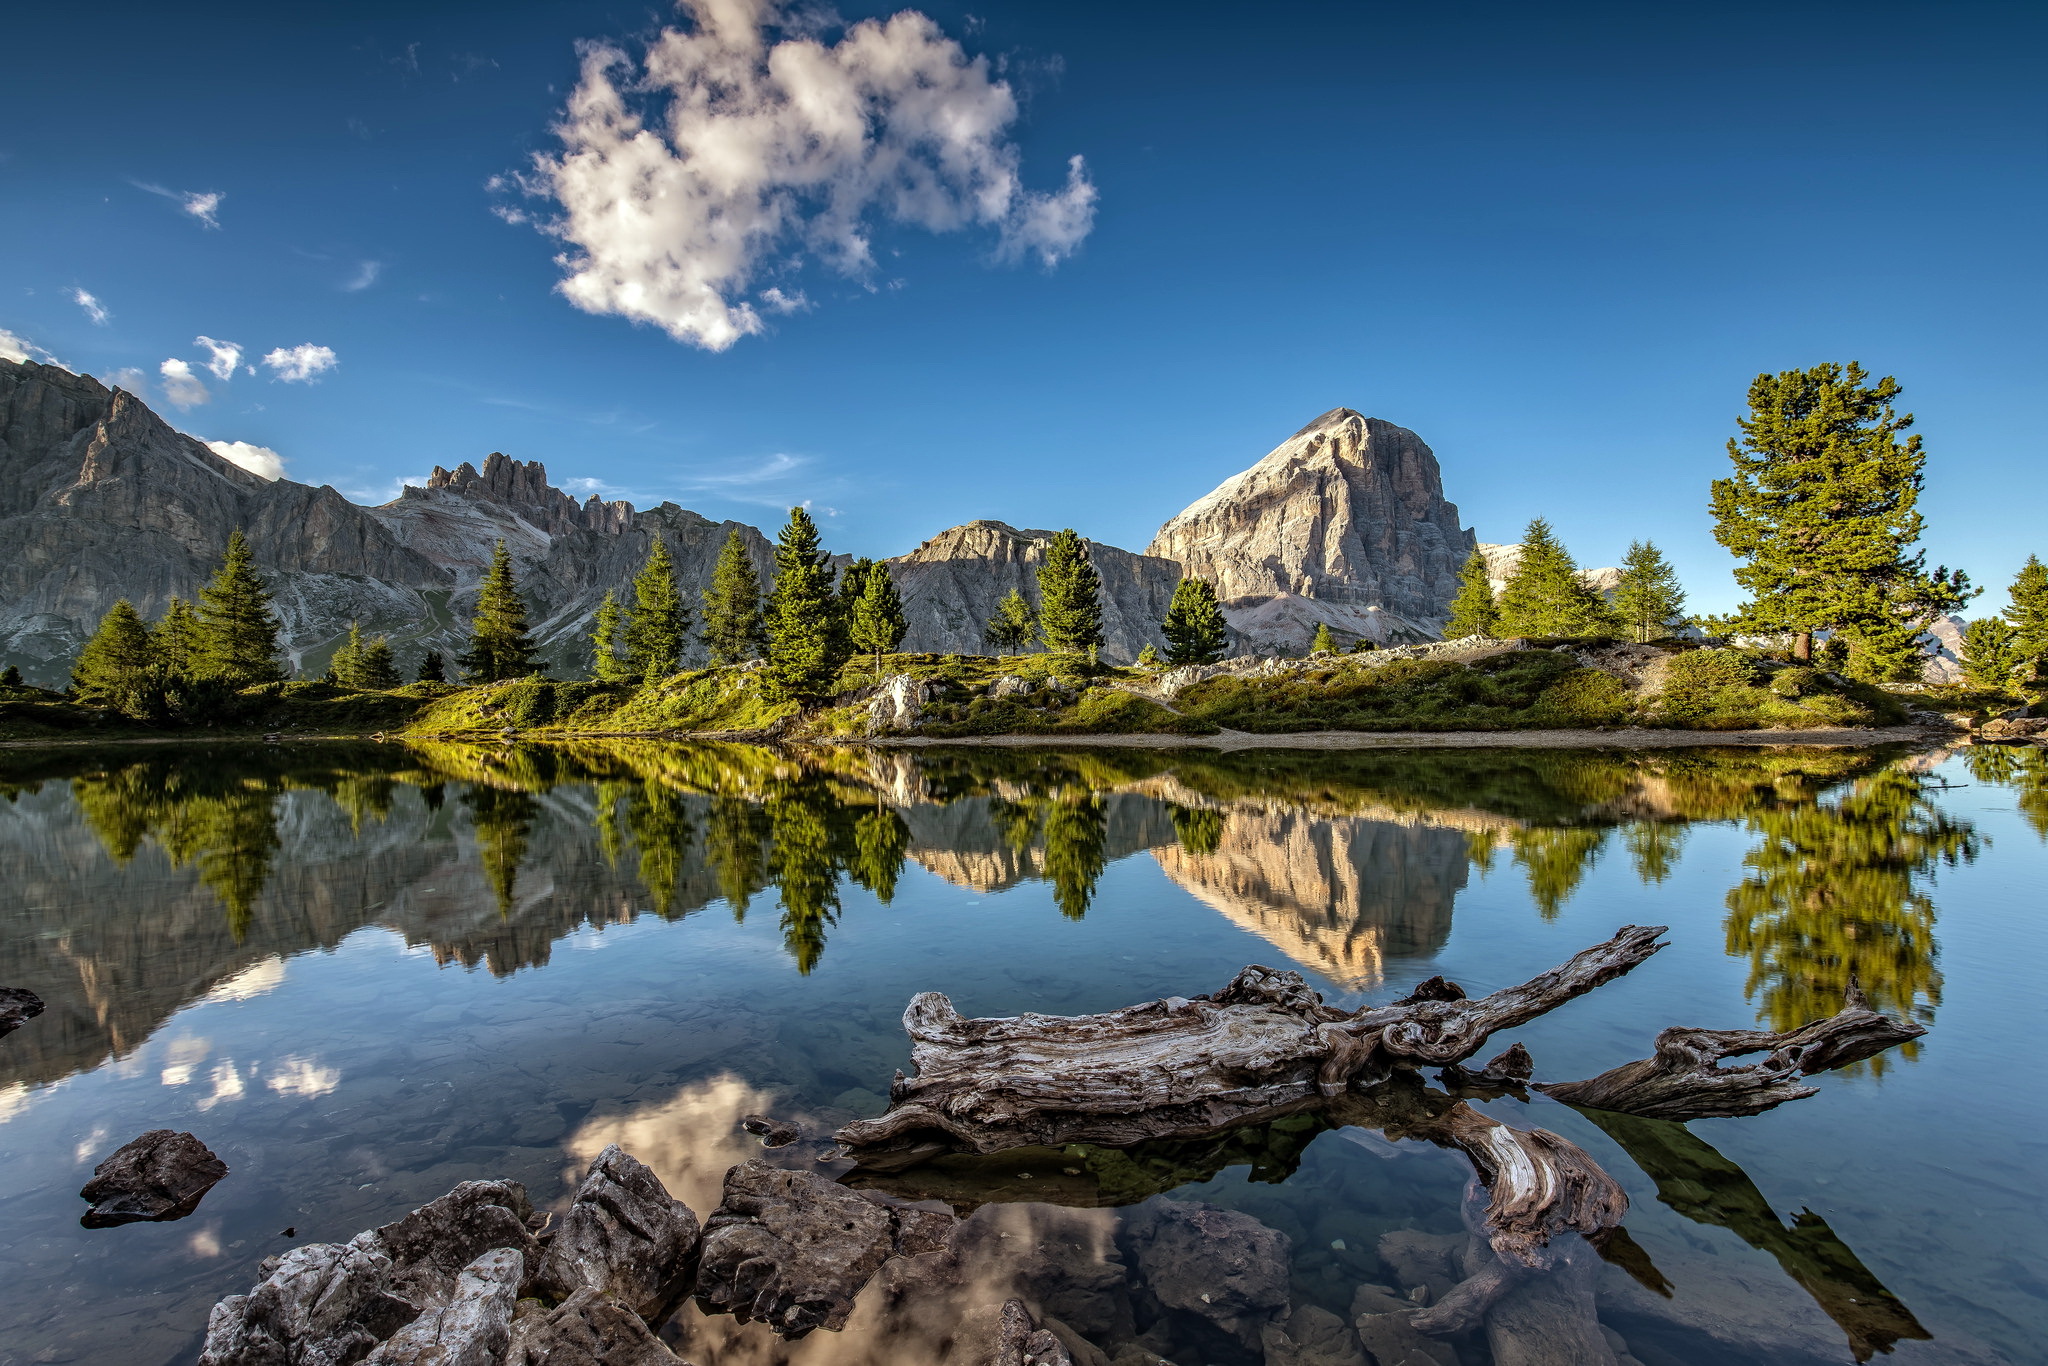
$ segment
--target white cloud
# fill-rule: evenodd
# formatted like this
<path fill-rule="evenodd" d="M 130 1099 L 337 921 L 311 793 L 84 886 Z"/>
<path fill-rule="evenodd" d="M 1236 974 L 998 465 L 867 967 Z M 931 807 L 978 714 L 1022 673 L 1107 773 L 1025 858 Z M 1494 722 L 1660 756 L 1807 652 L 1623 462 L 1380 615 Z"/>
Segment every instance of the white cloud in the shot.
<path fill-rule="evenodd" d="M 82 288 L 74 288 L 71 292 L 72 299 L 84 310 L 91 321 L 96 325 L 105 325 L 111 316 L 109 310 L 93 295 Z"/>
<path fill-rule="evenodd" d="M 195 343 L 207 349 L 210 355 L 205 368 L 220 381 L 227 381 L 232 378 L 236 367 L 241 361 L 243 354 L 242 348 L 238 344 L 217 340 L 202 335 L 195 338 Z"/>
<path fill-rule="evenodd" d="M 770 311 L 779 314 L 789 314 L 808 310 L 813 305 L 801 289 L 787 294 L 778 287 L 771 287 L 760 294 L 761 303 Z"/>
<path fill-rule="evenodd" d="M 161 185 L 131 180 L 137 189 L 175 201 L 183 212 L 199 220 L 208 228 L 219 228 L 217 212 L 226 195 L 222 192 L 175 191 Z"/>
<path fill-rule="evenodd" d="M 276 451 L 250 443 L 235 441 L 206 441 L 206 446 L 216 454 L 245 470 L 267 480 L 275 481 L 283 476 L 283 459 Z"/>
<path fill-rule="evenodd" d="M 829 45 L 783 11 L 784 0 L 684 0 L 692 27 L 662 30 L 639 64 L 615 45 L 587 45 L 580 80 L 556 128 L 562 154 L 538 156 L 519 188 L 555 200 L 561 214 L 540 226 L 572 247 L 557 259 L 567 274 L 557 287 L 577 308 L 656 323 L 678 340 L 719 351 L 764 328 L 761 314 L 744 298 L 750 278 L 765 265 L 791 263 L 807 249 L 850 277 L 872 268 L 869 220 L 879 217 L 936 231 L 996 227 L 1001 258 L 1035 255 L 1048 266 L 1070 254 L 1092 226 L 1096 194 L 1079 157 L 1070 161 L 1067 185 L 1054 195 L 1027 190 L 1020 179 L 1018 149 L 1005 135 L 1018 116 L 1015 94 L 925 15 L 910 11 L 853 25 Z"/>
<path fill-rule="evenodd" d="M 33 360 L 63 368 L 61 363 L 52 354 L 23 337 L 0 327 L 0 360 L 23 362 Z"/>
<path fill-rule="evenodd" d="M 331 348 L 308 343 L 289 348 L 277 348 L 262 356 L 262 363 L 275 372 L 275 378 L 290 382 L 309 382 L 338 365 L 338 358 Z"/>
<path fill-rule="evenodd" d="M 347 292 L 360 292 L 369 288 L 375 283 L 381 273 L 382 263 L 374 260 L 365 260 L 360 263 L 356 274 L 340 287 Z"/>
<path fill-rule="evenodd" d="M 207 403 L 211 397 L 210 392 L 185 360 L 173 358 L 163 360 L 159 368 L 163 381 L 162 389 L 168 402 L 182 410 Z"/>

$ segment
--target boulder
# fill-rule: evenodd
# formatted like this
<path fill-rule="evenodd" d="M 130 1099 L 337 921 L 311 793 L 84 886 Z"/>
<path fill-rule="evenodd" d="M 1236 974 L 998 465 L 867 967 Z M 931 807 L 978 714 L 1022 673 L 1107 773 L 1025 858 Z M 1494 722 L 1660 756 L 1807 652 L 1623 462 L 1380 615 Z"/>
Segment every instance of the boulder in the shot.
<path fill-rule="evenodd" d="M 1133 1247 L 1136 1265 L 1154 1296 L 1167 1307 L 1203 1318 L 1249 1345 L 1260 1343 L 1262 1326 L 1287 1308 L 1291 1243 L 1286 1236 L 1246 1214 L 1197 1203 L 1163 1200 L 1145 1206 L 1125 1220 L 1126 1235 Z"/>
<path fill-rule="evenodd" d="M 500 1366 L 509 1346 L 511 1324 L 521 1282 L 525 1279 L 525 1260 L 519 1251 L 502 1247 L 484 1253 L 459 1271 L 451 1296 L 446 1303 L 426 1310 L 391 1336 L 364 1359 L 364 1366 Z"/>
<path fill-rule="evenodd" d="M 1377 1366 L 1460 1366 L 1458 1354 L 1450 1344 L 1424 1335 L 1412 1326 L 1406 1313 L 1369 1313 L 1357 1317 L 1354 1326 L 1359 1340 Z"/>
<path fill-rule="evenodd" d="M 523 1186 L 516 1181 L 463 1181 L 449 1192 L 374 1232 L 392 1261 L 392 1292 L 422 1309 L 449 1300 L 461 1272 L 482 1253 L 506 1247 L 521 1253 L 526 1269 L 537 1270 L 544 1258 L 531 1230 L 538 1222 Z"/>
<path fill-rule="evenodd" d="M 868 733 L 872 735 L 911 730 L 918 724 L 927 695 L 926 685 L 906 674 L 897 674 L 889 677 L 882 683 L 869 703 L 868 720 Z"/>
<path fill-rule="evenodd" d="M 1032 691 L 1032 685 L 1021 677 L 1013 675 L 1002 675 L 989 686 L 988 695 L 993 700 L 1025 695 Z"/>
<path fill-rule="evenodd" d="M 513 1319 L 504 1366 L 685 1366 L 639 1316 L 623 1305 L 587 1287 L 578 1290 L 553 1309 L 534 1299 L 519 1302 Z"/>
<path fill-rule="evenodd" d="M 44 1003 L 36 994 L 24 988 L 0 988 L 0 1037 L 5 1035 L 44 1011 Z"/>
<path fill-rule="evenodd" d="M 583 1288 L 612 1297 L 650 1321 L 659 1321 L 679 1298 L 699 1244 L 699 1223 L 686 1205 L 670 1196 L 656 1174 L 615 1145 L 607 1146 L 593 1162 L 540 1262 L 537 1285 L 549 1297 L 565 1300 Z"/>
<path fill-rule="evenodd" d="M 1341 1317 L 1317 1306 L 1307 1305 L 1294 1310 L 1284 1323 L 1275 1322 L 1264 1325 L 1263 1338 L 1266 1366 L 1370 1366 L 1353 1330 Z"/>
<path fill-rule="evenodd" d="M 80 1220 L 86 1227 L 101 1228 L 139 1221 L 165 1221 L 179 1219 L 192 1213 L 205 1193 L 229 1172 L 226 1164 L 192 1134 L 162 1128 L 142 1134 L 102 1161 L 79 1194 L 93 1206 Z"/>
<path fill-rule="evenodd" d="M 740 1127 L 760 1138 L 764 1147 L 772 1148 L 781 1147 L 797 1142 L 802 1136 L 801 1128 L 791 1123 L 771 1120 L 761 1115 L 751 1114 L 742 1118 Z"/>
<path fill-rule="evenodd" d="M 1073 1358 L 1057 1335 L 1048 1329 L 1037 1326 L 1027 1306 L 1020 1300 L 1013 1298 L 1004 1302 L 997 1320 L 994 1340 L 989 1349 L 980 1359 L 976 1366 L 1074 1366 Z"/>

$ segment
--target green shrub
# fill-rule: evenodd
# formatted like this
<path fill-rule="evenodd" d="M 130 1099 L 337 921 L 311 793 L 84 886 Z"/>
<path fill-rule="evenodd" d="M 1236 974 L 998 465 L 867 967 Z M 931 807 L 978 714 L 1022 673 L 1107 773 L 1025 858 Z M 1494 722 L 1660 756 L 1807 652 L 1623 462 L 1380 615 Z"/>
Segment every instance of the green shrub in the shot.
<path fill-rule="evenodd" d="M 548 680 L 532 677 L 515 683 L 500 695 L 500 705 L 504 710 L 508 724 L 519 729 L 529 729 L 547 725 L 554 720 L 556 713 L 555 685 Z"/>

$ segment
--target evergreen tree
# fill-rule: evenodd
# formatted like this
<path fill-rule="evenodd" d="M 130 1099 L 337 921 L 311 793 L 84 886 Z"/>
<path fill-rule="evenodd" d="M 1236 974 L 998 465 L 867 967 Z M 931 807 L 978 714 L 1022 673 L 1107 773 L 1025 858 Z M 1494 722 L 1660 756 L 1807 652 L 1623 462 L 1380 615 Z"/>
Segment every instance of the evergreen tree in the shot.
<path fill-rule="evenodd" d="M 710 586 L 702 594 L 704 609 L 703 636 L 713 664 L 730 665 L 759 657 L 765 649 L 766 638 L 760 604 L 759 584 L 750 555 L 738 529 L 733 529 L 724 543 L 713 571 Z"/>
<path fill-rule="evenodd" d="M 628 681 L 632 676 L 632 670 L 621 654 L 622 632 L 622 613 L 614 593 L 608 589 L 595 614 L 591 639 L 593 650 L 593 677 L 597 682 L 614 683 Z"/>
<path fill-rule="evenodd" d="M 279 625 L 271 609 L 271 594 L 255 569 L 253 555 L 239 528 L 230 535 L 221 567 L 212 581 L 202 589 L 197 611 L 200 626 L 198 672 L 218 677 L 237 687 L 279 681 L 285 676 L 277 658 Z"/>
<path fill-rule="evenodd" d="M 628 665 L 635 676 L 651 681 L 673 674 L 680 668 L 692 621 L 676 579 L 673 561 L 663 538 L 656 533 L 647 560 L 634 581 L 634 602 L 627 612 L 624 636 Z"/>
<path fill-rule="evenodd" d="M 1082 653 L 1098 649 L 1104 642 L 1099 576 L 1090 562 L 1085 543 L 1071 528 L 1058 532 L 1046 546 L 1045 558 L 1037 574 L 1040 604 L 1039 632 L 1048 649 L 1055 653 Z"/>
<path fill-rule="evenodd" d="M 1614 595 L 1613 610 L 1627 632 L 1640 643 L 1668 636 L 1685 624 L 1683 612 L 1685 596 L 1674 569 L 1652 542 L 1632 542 Z"/>
<path fill-rule="evenodd" d="M 2048 666 L 2048 569 L 2037 556 L 2031 555 L 2008 589 L 2010 604 L 2002 614 L 2016 632 L 2016 650 L 2023 658 L 2041 660 Z"/>
<path fill-rule="evenodd" d="M 1444 639 L 1495 636 L 1498 630 L 1499 612 L 1490 580 L 1488 566 L 1484 556 L 1475 550 L 1467 559 L 1461 569 L 1458 592 L 1453 601 L 1449 619 L 1443 631 Z"/>
<path fill-rule="evenodd" d="M 1334 654 L 1338 652 L 1336 643 L 1327 623 L 1319 623 L 1312 639 L 1309 650 L 1311 655 L 1318 653 L 1329 653 Z"/>
<path fill-rule="evenodd" d="M 368 690 L 383 691 L 401 686 L 402 681 L 396 667 L 392 649 L 387 638 L 380 634 L 367 642 L 358 657 L 357 669 L 358 681 L 356 686 Z"/>
<path fill-rule="evenodd" d="M 4 670 L 0 670 L 0 688 L 19 689 L 25 686 L 23 678 L 17 665 L 9 664 Z"/>
<path fill-rule="evenodd" d="M 456 658 L 469 683 L 488 683 L 537 673 L 536 649 L 528 631 L 526 606 L 518 591 L 510 557 L 503 539 L 494 547 L 493 558 L 480 587 L 478 605 L 472 621 L 469 649 Z"/>
<path fill-rule="evenodd" d="M 82 649 L 71 676 L 71 690 L 80 700 L 121 704 L 134 688 L 150 680 L 159 662 L 147 627 L 128 599 L 120 599 L 107 611 L 96 631 Z"/>
<path fill-rule="evenodd" d="M 1615 628 L 1612 614 L 1599 595 L 1581 581 L 1575 564 L 1544 518 L 1532 519 L 1524 533 L 1520 559 L 1498 599 L 1498 631 L 1508 637 L 1587 637 L 1607 634 Z"/>
<path fill-rule="evenodd" d="M 776 696 L 807 703 L 829 695 L 839 669 L 837 615 L 828 553 L 822 550 L 816 525 L 803 507 L 794 507 L 779 535 L 775 554 L 776 576 L 766 614 L 768 681 Z"/>
<path fill-rule="evenodd" d="M 1139 668 L 1155 669 L 1163 662 L 1155 646 L 1148 641 L 1141 649 L 1135 662 Z"/>
<path fill-rule="evenodd" d="M 1000 655 L 1019 653 L 1026 649 L 1037 636 L 1037 622 L 1032 607 L 1019 589 L 1014 588 L 999 602 L 996 612 L 984 628 L 984 640 L 988 647 Z"/>
<path fill-rule="evenodd" d="M 1167 661 L 1176 666 L 1213 663 L 1222 658 L 1227 645 L 1228 629 L 1212 585 L 1200 578 L 1184 578 L 1177 585 L 1161 627 L 1168 644 Z"/>
<path fill-rule="evenodd" d="M 1974 687 L 2003 691 L 2014 687 L 2016 674 L 2029 657 L 2019 648 L 2019 635 L 2012 625 L 1998 617 L 1986 617 L 1970 621 L 1962 633 L 1962 665 L 1966 678 Z"/>
<path fill-rule="evenodd" d="M 358 623 L 352 620 L 347 636 L 332 656 L 324 679 L 327 683 L 349 687 L 360 687 L 358 680 L 361 657 L 364 645 Z"/>
<path fill-rule="evenodd" d="M 195 678 L 201 670 L 203 633 L 201 624 L 189 601 L 174 596 L 170 600 L 162 617 L 152 634 L 160 666 L 170 677 Z"/>
<path fill-rule="evenodd" d="M 852 643 L 856 648 L 874 653 L 876 677 L 880 678 L 883 654 L 897 650 L 907 632 L 909 622 L 887 566 L 880 564 L 870 564 L 864 576 L 861 594 L 853 604 L 849 616 L 849 631 Z"/>
<path fill-rule="evenodd" d="M 1970 598 L 1966 576 L 1942 568 L 1926 573 L 1923 552 L 1913 551 L 1924 526 L 1917 507 L 1925 459 L 1918 434 L 1899 440 L 1914 420 L 1892 409 L 1901 387 L 1889 376 L 1872 383 L 1860 364 L 1830 364 L 1757 376 L 1748 393 L 1749 415 L 1738 420 L 1741 435 L 1727 446 L 1735 473 L 1711 486 L 1716 538 L 1742 563 L 1735 576 L 1750 596 L 1728 623 L 1739 632 L 1792 635 L 1794 657 L 1809 660 L 1815 631 L 1834 631 L 1849 645 L 1851 674 L 1871 682 L 1904 676 L 1918 663 L 1917 637 L 1924 624 Z"/>
<path fill-rule="evenodd" d="M 417 681 L 439 683 L 445 682 L 446 667 L 444 658 L 439 651 L 430 650 L 424 655 L 416 675 Z"/>

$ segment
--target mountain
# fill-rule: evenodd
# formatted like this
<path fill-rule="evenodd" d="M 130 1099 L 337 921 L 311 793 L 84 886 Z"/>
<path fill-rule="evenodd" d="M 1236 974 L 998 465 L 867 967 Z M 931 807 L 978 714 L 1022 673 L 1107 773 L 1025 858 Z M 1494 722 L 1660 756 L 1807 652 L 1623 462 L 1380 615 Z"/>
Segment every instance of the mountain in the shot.
<path fill-rule="evenodd" d="M 1491 589 L 1498 595 L 1520 564 L 1523 548 L 1521 543 L 1497 544 L 1480 542 L 1475 548 L 1485 561 Z M 1623 571 L 1618 567 L 1609 566 L 1580 570 L 1577 577 L 1583 584 L 1609 598 L 1619 586 Z"/>
<path fill-rule="evenodd" d="M 1367 636 L 1381 643 L 1435 638 L 1448 614 L 1461 566 L 1476 542 L 1461 526 L 1456 506 L 1443 499 L 1440 469 L 1431 449 L 1412 431 L 1340 407 L 1318 417 L 1252 466 L 1166 522 L 1145 554 L 1177 562 L 1214 585 L 1231 625 L 1252 650 L 1297 652 L 1307 645 L 1317 625 L 1325 622 L 1341 637 Z"/>

